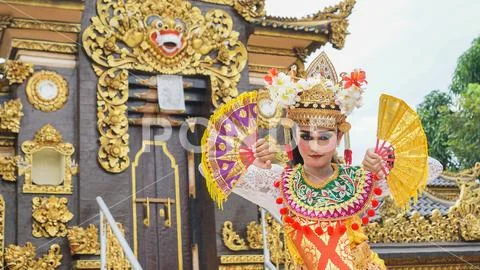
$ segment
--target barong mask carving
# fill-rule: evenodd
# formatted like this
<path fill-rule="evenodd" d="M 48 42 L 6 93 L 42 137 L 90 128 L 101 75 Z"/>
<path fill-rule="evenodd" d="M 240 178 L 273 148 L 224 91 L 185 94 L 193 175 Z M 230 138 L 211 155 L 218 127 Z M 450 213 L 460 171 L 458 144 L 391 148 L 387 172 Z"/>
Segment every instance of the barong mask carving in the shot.
<path fill-rule="evenodd" d="M 94 70 L 99 78 L 97 92 L 98 129 L 100 134 L 100 147 L 98 158 L 100 165 L 109 172 L 118 173 L 128 168 L 130 161 L 128 156 L 129 148 L 127 109 L 125 105 L 128 99 L 128 70 L 168 74 L 194 75 L 198 74 L 209 76 L 212 89 L 212 103 L 216 107 L 238 95 L 237 85 L 240 79 L 240 73 L 246 65 L 247 53 L 245 46 L 238 40 L 239 33 L 234 31 L 232 19 L 225 11 L 214 9 L 210 10 L 203 15 L 200 10 L 189 2 L 181 0 L 148 0 L 139 2 L 135 0 L 97 0 L 97 16 L 92 18 L 92 24 L 84 30 L 82 39 L 85 51 L 95 63 Z"/>
<path fill-rule="evenodd" d="M 149 40 L 153 47 L 157 47 L 162 55 L 168 57 L 174 57 L 186 47 L 187 41 L 185 38 L 186 31 L 186 25 L 184 21 L 180 19 L 165 18 L 156 15 L 152 15 L 147 18 L 147 27 L 151 27 L 151 30 L 149 32 Z"/>
<path fill-rule="evenodd" d="M 97 7 L 98 16 L 92 19 L 92 23 L 85 31 L 83 35 L 83 42 L 86 52 L 95 63 L 106 68 L 113 68 L 172 74 L 202 74 L 211 76 L 215 91 L 214 105 L 218 105 L 230 97 L 237 96 L 236 85 L 240 77 L 240 71 L 245 67 L 247 54 L 245 47 L 238 39 L 240 33 L 233 31 L 232 17 L 223 10 L 213 9 L 202 15 L 200 10 L 187 1 L 179 0 L 146 1 L 120 0 L 109 1 L 105 0 L 97 0 Z"/>

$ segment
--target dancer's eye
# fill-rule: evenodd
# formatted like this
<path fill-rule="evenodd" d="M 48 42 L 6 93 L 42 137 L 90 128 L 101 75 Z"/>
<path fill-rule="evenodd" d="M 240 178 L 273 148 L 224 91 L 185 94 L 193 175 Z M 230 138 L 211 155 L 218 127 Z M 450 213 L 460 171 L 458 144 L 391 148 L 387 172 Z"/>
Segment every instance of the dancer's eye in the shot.
<path fill-rule="evenodd" d="M 310 134 L 304 133 L 305 134 L 301 134 L 300 136 L 303 140 L 308 141 L 313 140 L 313 138 Z"/>
<path fill-rule="evenodd" d="M 324 141 L 328 141 L 331 137 L 333 135 L 329 134 L 322 134 L 319 136 L 319 140 Z"/>

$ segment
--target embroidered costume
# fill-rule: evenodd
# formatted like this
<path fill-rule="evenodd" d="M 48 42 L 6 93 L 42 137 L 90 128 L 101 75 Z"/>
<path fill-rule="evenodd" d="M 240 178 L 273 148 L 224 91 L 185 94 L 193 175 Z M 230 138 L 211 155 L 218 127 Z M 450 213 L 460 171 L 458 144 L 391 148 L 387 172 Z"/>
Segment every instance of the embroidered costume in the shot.
<path fill-rule="evenodd" d="M 367 173 L 358 167 L 348 167 L 332 163 L 334 173 L 324 186 L 317 186 L 310 181 L 304 172 L 302 165 L 298 165 L 292 170 L 284 173 L 279 187 L 285 208 L 281 208 L 285 225 L 285 232 L 289 240 L 288 247 L 299 265 L 306 265 L 308 269 L 384 269 L 383 263 L 375 253 L 371 252 L 365 242 L 367 238 L 360 229 L 360 220 L 359 215 L 374 202 L 373 198 L 374 182 L 372 175 Z"/>

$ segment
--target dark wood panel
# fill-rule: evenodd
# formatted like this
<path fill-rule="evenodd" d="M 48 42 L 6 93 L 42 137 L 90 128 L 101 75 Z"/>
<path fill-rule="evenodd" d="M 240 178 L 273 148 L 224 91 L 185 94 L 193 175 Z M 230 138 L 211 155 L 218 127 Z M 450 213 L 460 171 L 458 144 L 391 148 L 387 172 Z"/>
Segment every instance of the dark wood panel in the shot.
<path fill-rule="evenodd" d="M 157 103 L 158 99 L 158 93 L 156 89 L 148 88 L 138 88 L 130 87 L 129 92 L 129 100 L 141 100 L 150 102 Z M 206 96 L 206 91 L 203 89 L 199 89 L 196 88 L 192 89 L 185 89 L 184 97 L 187 104 L 192 103 L 199 102 L 203 102 L 207 101 Z"/>
<path fill-rule="evenodd" d="M 129 80 L 129 85 L 133 85 L 156 88 L 156 76 L 137 73 L 133 72 L 134 73 L 130 73 Z M 195 77 L 189 76 L 188 77 L 184 76 L 183 79 L 184 84 L 184 88 L 191 88 L 206 89 L 209 87 L 207 81 L 209 80 L 205 77 L 199 76 Z"/>

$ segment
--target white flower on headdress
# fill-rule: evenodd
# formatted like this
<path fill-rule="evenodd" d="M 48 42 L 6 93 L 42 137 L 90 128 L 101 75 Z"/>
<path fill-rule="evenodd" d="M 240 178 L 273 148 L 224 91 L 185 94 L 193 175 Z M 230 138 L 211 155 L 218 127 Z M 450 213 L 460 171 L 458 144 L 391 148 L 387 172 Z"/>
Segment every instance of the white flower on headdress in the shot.
<path fill-rule="evenodd" d="M 310 89 L 316 85 L 323 85 L 323 88 L 328 91 L 332 91 L 335 95 L 335 103 L 340 107 L 341 113 L 347 116 L 356 108 L 362 107 L 362 96 L 366 82 L 365 78 L 366 78 L 365 72 L 361 70 L 355 70 L 350 74 L 350 78 L 346 73 L 341 73 L 342 80 L 342 84 L 336 84 L 320 75 L 306 79 L 295 80 L 287 74 L 279 72 L 275 69 L 271 69 L 268 75 L 265 76 L 265 81 L 266 87 L 274 104 L 284 107 L 287 107 L 293 105 L 299 101 L 299 94 L 303 91 Z"/>
<path fill-rule="evenodd" d="M 349 77 L 347 73 L 342 73 L 341 75 L 343 86 L 335 95 L 336 104 L 340 107 L 342 114 L 348 116 L 355 108 L 359 108 L 363 105 L 362 98 L 362 94 L 364 93 L 364 89 L 367 83 L 366 78 L 366 74 L 362 69 L 357 69 L 350 73 Z"/>
<path fill-rule="evenodd" d="M 309 81 L 303 79 L 296 81 L 288 75 L 282 72 L 277 72 L 276 70 L 272 70 L 265 78 L 266 87 L 269 92 L 270 97 L 274 103 L 283 107 L 287 107 L 295 104 L 298 94 L 312 85 Z"/>
<path fill-rule="evenodd" d="M 345 89 L 343 88 L 338 91 L 335 96 L 335 99 L 337 106 L 338 104 L 341 110 L 341 113 L 347 116 L 350 115 L 355 108 L 359 108 L 363 105 L 362 96 L 362 95 L 364 91 L 362 88 L 356 86 L 352 86 L 351 88 Z"/>

